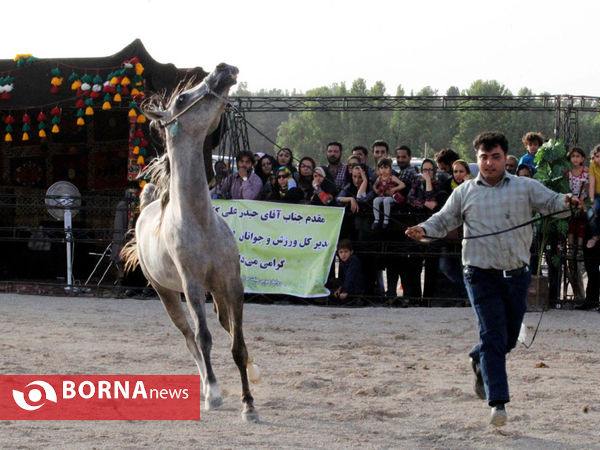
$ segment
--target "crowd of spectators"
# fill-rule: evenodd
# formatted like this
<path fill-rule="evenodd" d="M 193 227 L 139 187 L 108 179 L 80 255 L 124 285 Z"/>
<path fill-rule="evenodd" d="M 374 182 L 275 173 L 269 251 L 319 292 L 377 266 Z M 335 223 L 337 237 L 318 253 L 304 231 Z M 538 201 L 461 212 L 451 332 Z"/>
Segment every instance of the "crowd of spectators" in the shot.
<path fill-rule="evenodd" d="M 476 164 L 465 162 L 453 149 L 445 148 L 436 153 L 433 159 L 424 159 L 419 165 L 411 164 L 411 149 L 404 145 L 397 147 L 392 156 L 385 140 L 375 140 L 368 151 L 364 146 L 354 146 L 346 160 L 341 142 L 330 142 L 324 147 L 328 165 L 318 166 L 309 155 L 296 160 L 290 148 L 280 148 L 276 155 L 243 151 L 236 156 L 236 168 L 229 168 L 223 160 L 216 161 L 211 193 L 213 198 L 258 200 L 311 205 L 340 206 L 346 209 L 340 235 L 339 260 L 344 268 L 340 273 L 360 271 L 361 275 L 352 283 L 345 283 L 343 279 L 334 280 L 332 292 L 339 298 L 355 295 L 366 295 L 397 298 L 399 280 L 403 296 L 414 300 L 438 297 L 466 298 L 460 255 L 462 229 L 456 229 L 444 239 L 426 245 L 406 240 L 404 230 L 440 210 L 455 188 L 466 181 L 477 177 L 478 169 Z M 585 298 L 584 307 L 596 307 L 598 303 L 598 252 L 595 244 L 598 239 L 598 211 L 600 207 L 600 145 L 592 151 L 590 169 L 584 166 L 585 154 L 580 148 L 571 149 L 569 156 L 574 168 L 565 175 L 580 197 L 583 191 L 591 201 L 587 217 L 570 226 L 570 242 L 577 242 L 581 259 L 589 259 L 587 295 L 583 294 L 579 285 L 578 300 Z M 527 133 L 522 139 L 527 153 L 520 159 L 508 154 L 505 171 L 511 176 L 533 176 L 536 171 L 534 156 L 544 141 L 540 133 Z M 367 242 L 383 243 L 377 251 L 353 248 L 353 241 L 356 245 Z M 384 271 L 388 282 L 382 280 Z"/>

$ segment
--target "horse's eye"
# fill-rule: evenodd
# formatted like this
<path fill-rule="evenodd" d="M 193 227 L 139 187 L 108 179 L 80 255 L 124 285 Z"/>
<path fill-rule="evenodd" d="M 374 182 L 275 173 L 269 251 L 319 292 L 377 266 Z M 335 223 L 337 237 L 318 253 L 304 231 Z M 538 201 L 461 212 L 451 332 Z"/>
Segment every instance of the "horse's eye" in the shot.
<path fill-rule="evenodd" d="M 183 94 L 178 96 L 177 101 L 178 105 L 182 105 L 185 101 L 187 97 L 185 94 Z"/>

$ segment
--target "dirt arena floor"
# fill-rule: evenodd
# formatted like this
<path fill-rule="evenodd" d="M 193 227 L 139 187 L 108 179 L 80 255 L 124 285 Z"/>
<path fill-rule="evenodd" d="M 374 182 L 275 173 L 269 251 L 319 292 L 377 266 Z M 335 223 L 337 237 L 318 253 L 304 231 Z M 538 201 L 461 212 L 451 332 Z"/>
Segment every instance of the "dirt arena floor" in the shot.
<path fill-rule="evenodd" d="M 530 350 L 520 345 L 509 356 L 508 367 L 512 401 L 507 407 L 509 422 L 502 429 L 489 426 L 489 407 L 475 397 L 467 353 L 476 339 L 476 324 L 471 308 L 333 308 L 306 306 L 248 304 L 245 308 L 245 337 L 250 351 L 261 370 L 264 381 L 252 386 L 260 423 L 242 423 L 239 376 L 230 355 L 228 335 L 218 326 L 210 304 L 207 309 L 214 342 L 213 361 L 225 403 L 219 410 L 201 413 L 201 421 L 0 421 L 0 448 L 350 448 L 600 448 L 600 316 L 597 312 L 553 310 L 545 313 L 538 336 Z M 179 332 L 171 323 L 158 300 L 148 300 L 53 297 L 0 294 L 0 374 L 196 374 L 196 368 Z M 525 319 L 530 340 L 540 313 L 528 313 Z"/>

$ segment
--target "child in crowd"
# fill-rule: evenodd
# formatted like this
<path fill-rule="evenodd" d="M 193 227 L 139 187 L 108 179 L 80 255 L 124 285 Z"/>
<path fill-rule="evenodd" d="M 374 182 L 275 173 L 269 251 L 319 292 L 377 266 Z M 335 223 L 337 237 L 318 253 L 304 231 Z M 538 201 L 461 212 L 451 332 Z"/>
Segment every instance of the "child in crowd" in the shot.
<path fill-rule="evenodd" d="M 377 196 L 373 202 L 373 207 L 374 221 L 371 228 L 375 230 L 379 227 L 380 221 L 380 208 L 383 203 L 384 216 L 382 227 L 384 230 L 388 227 L 392 204 L 404 203 L 405 197 L 400 191 L 408 188 L 400 179 L 392 174 L 392 161 L 387 158 L 383 158 L 377 163 L 378 171 L 378 175 L 373 188 Z"/>
<path fill-rule="evenodd" d="M 576 254 L 578 259 L 583 262 L 583 242 L 585 237 L 587 222 L 584 211 L 578 209 L 569 221 L 569 226 L 567 234 L 567 249 L 569 257 L 567 261 L 568 270 L 567 274 L 576 298 L 581 299 L 585 297 L 585 292 L 583 288 L 582 270 L 578 270 L 578 261 L 571 258 Z M 587 169 L 584 164 L 585 160 L 585 154 L 582 148 L 574 147 L 568 151 L 567 156 L 573 167 L 567 170 L 565 175 L 569 183 L 570 192 L 575 196 L 583 200 L 588 197 L 589 174 Z M 577 237 L 577 245 L 575 248 L 575 237 Z"/>
<path fill-rule="evenodd" d="M 599 222 L 600 206 L 600 145 L 598 145 L 591 151 L 591 162 L 589 172 L 589 197 L 592 204 L 590 209 L 588 211 L 588 217 L 591 237 L 587 243 L 587 248 L 593 248 L 600 238 L 600 226 Z"/>
<path fill-rule="evenodd" d="M 566 174 L 569 184 L 570 192 L 575 196 L 583 200 L 588 197 L 589 189 L 589 173 L 587 168 L 584 164 L 585 160 L 585 152 L 580 147 L 573 147 L 568 151 L 567 156 L 573 167 L 567 170 Z M 581 251 L 583 247 L 583 240 L 585 236 L 586 228 L 586 222 L 585 217 L 578 217 L 570 219 L 567 240 L 570 248 L 573 248 L 574 241 L 574 237 L 577 236 L 578 249 Z"/>
<path fill-rule="evenodd" d="M 333 296 L 344 300 L 350 295 L 360 295 L 364 293 L 365 285 L 362 267 L 359 259 L 353 252 L 352 242 L 348 239 L 341 239 L 338 244 L 337 249 L 339 260 L 339 272 L 338 281 L 341 285 L 334 291 Z"/>
<path fill-rule="evenodd" d="M 526 148 L 527 152 L 519 161 L 519 165 L 523 164 L 529 166 L 534 175 L 536 171 L 536 165 L 534 161 L 534 158 L 537 152 L 544 142 L 544 136 L 540 133 L 533 132 L 529 132 L 521 139 Z"/>
<path fill-rule="evenodd" d="M 516 175 L 522 177 L 526 177 L 533 178 L 533 169 L 532 167 L 525 164 L 520 164 L 517 169 L 517 171 Z"/>

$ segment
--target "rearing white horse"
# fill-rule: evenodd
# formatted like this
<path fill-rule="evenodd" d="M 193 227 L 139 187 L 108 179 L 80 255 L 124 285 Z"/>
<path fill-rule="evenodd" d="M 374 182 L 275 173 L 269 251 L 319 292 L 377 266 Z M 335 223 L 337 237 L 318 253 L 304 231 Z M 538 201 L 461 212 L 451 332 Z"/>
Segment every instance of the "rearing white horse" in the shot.
<path fill-rule="evenodd" d="M 205 292 L 210 290 L 220 323 L 231 336 L 233 358 L 240 372 L 242 387 L 243 419 L 249 421 L 259 420 L 249 388 L 247 368 L 253 367 L 249 360 L 242 330 L 243 300 L 243 286 L 240 276 L 239 251 L 232 232 L 224 220 L 213 211 L 208 188 L 202 151 L 205 137 L 216 129 L 226 105 L 225 97 L 236 80 L 238 69 L 221 63 L 203 82 L 194 87 L 174 95 L 164 109 L 157 108 L 156 102 L 145 108 L 144 113 L 165 131 L 166 154 L 150 166 L 151 182 L 146 185 L 141 195 L 141 213 L 136 225 L 135 238 L 123 251 L 129 269 L 134 267 L 138 261 L 144 274 L 158 294 L 169 316 L 182 333 L 200 371 L 206 409 L 216 408 L 223 403 L 210 360 L 212 338 L 207 326 L 205 308 Z M 180 300 L 180 292 L 184 294 L 194 325 L 194 331 L 190 327 Z"/>

